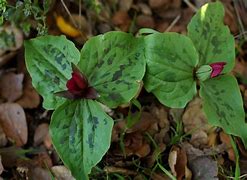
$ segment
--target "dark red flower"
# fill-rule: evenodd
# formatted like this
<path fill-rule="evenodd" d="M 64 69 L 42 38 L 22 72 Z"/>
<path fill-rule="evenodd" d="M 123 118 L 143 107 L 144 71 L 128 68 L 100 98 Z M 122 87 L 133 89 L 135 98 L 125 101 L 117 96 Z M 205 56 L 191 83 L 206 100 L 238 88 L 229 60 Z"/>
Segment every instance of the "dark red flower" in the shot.
<path fill-rule="evenodd" d="M 219 73 L 221 73 L 223 69 L 226 64 L 226 62 L 218 62 L 210 64 L 211 68 L 212 66 L 212 71 L 210 77 L 213 78 L 219 75 L 221 74 Z"/>
<path fill-rule="evenodd" d="M 70 99 L 84 99 L 82 98 L 89 99 L 95 99 L 100 96 L 99 95 L 93 87 L 90 87 L 85 75 L 83 75 L 75 65 L 72 65 L 72 70 L 73 70 L 71 79 L 68 80 L 66 84 L 67 89 L 68 90 L 55 93 L 55 95 L 56 95 Z"/>

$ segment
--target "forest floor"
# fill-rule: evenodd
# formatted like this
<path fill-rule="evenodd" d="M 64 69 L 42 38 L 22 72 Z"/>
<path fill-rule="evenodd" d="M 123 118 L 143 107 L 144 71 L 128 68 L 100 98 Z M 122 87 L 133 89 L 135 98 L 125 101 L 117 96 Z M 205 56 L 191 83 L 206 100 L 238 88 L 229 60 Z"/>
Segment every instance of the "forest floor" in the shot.
<path fill-rule="evenodd" d="M 32 14 L 26 18 L 18 18 L 16 14 L 0 28 L 0 156 L 0 172 L 2 179 L 23 179 L 48 180 L 53 176 L 60 180 L 68 180 L 73 179 L 68 169 L 66 169 L 55 150 L 49 135 L 49 125 L 52 112 L 42 108 L 42 99 L 32 86 L 31 79 L 26 69 L 24 55 L 23 40 L 35 37 L 47 30 L 49 34 L 56 35 L 64 34 L 69 39 L 73 41 L 80 50 L 88 37 L 116 30 L 128 32 L 135 34 L 140 28 L 147 27 L 162 32 L 175 32 L 187 34 L 186 28 L 191 18 L 200 6 L 210 1 L 207 0 L 107 0 L 103 1 L 73 0 L 51 0 L 47 13 L 42 15 L 45 20 L 34 18 Z M 127 130 L 123 138 L 120 138 L 126 123 L 125 119 L 129 112 L 129 107 L 120 107 L 111 110 L 110 114 L 117 119 L 113 128 L 111 148 L 90 175 L 91 179 L 149 179 L 160 180 L 171 179 L 171 175 L 180 179 L 198 179 L 202 180 L 221 179 L 234 179 L 236 170 L 239 166 L 241 179 L 247 179 L 247 151 L 240 140 L 236 138 L 236 144 L 240 158 L 238 162 L 229 136 L 222 129 L 210 126 L 202 110 L 202 103 L 199 97 L 194 98 L 184 109 L 172 109 L 160 104 L 156 98 L 143 89 L 137 99 L 142 105 L 142 112 L 140 120 L 131 128 Z M 236 50 L 236 60 L 235 67 L 232 73 L 237 77 L 241 91 L 245 108 L 247 107 L 247 3 L 243 0 L 234 1 L 228 0 L 222 0 L 225 7 L 225 21 L 235 38 Z M 81 33 L 75 36 L 71 30 L 64 30 L 68 24 Z M 13 32 L 13 37 L 8 37 L 3 32 L 7 30 Z M 62 18 L 66 22 L 59 25 L 58 18 Z M 16 6 L 15 1 L 10 0 L 8 3 Z M 9 25 L 15 23 L 16 27 Z M 41 23 L 45 22 L 46 27 Z"/>

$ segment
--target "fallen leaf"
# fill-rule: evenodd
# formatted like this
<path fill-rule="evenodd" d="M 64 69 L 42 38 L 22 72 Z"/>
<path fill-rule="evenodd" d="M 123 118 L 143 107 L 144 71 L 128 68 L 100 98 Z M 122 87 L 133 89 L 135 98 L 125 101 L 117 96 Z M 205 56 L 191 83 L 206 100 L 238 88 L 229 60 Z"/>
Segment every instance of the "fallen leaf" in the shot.
<path fill-rule="evenodd" d="M 59 14 L 56 18 L 56 24 L 60 31 L 66 35 L 70 36 L 71 37 L 75 37 L 73 38 L 80 36 L 80 31 L 75 28 L 61 16 Z"/>
<path fill-rule="evenodd" d="M 140 132 L 136 132 L 134 133 L 126 134 L 124 139 L 125 151 L 125 152 L 127 156 L 136 155 L 139 157 L 145 157 L 149 154 L 151 150 L 150 145 L 144 138 L 142 134 Z"/>
<path fill-rule="evenodd" d="M 247 159 L 247 151 L 244 146 L 241 140 L 237 138 L 237 141 L 236 141 L 241 154 L 242 155 Z"/>
<path fill-rule="evenodd" d="M 130 29 L 129 28 L 131 21 L 129 16 L 127 12 L 125 11 L 118 11 L 113 15 L 112 20 L 112 21 L 114 25 L 119 27 L 122 31 L 126 32 Z"/>
<path fill-rule="evenodd" d="M 182 149 L 178 147 L 174 146 L 173 146 L 169 154 L 168 160 L 169 166 L 174 176 L 176 176 L 178 180 L 182 180 L 182 179 L 185 175 L 185 173 L 187 165 L 187 157 L 186 152 Z"/>
<path fill-rule="evenodd" d="M 4 147 L 7 143 L 8 141 L 6 136 L 1 125 L 0 126 L 0 147 Z"/>
<path fill-rule="evenodd" d="M 19 104 L 13 103 L 5 103 L 0 105 L 0 122 L 7 137 L 11 139 L 15 142 L 16 146 L 23 146 L 27 141 L 27 135 L 28 135 L 26 119 L 25 113 L 23 109 Z"/>
<path fill-rule="evenodd" d="M 140 120 L 132 127 L 126 130 L 126 133 L 130 133 L 140 131 L 140 132 L 144 132 L 148 129 L 149 129 L 151 125 L 158 121 L 151 113 L 146 112 L 142 112 L 141 115 Z"/>
<path fill-rule="evenodd" d="M 235 162 L 236 158 L 235 160 L 235 154 L 231 144 L 231 141 L 229 135 L 225 134 L 224 132 L 220 132 L 220 139 L 222 143 L 225 143 L 228 149 L 227 148 L 228 157 L 230 160 Z"/>
<path fill-rule="evenodd" d="M 40 97 L 39 95 L 32 85 L 31 78 L 28 76 L 26 76 L 26 79 L 24 81 L 24 87 L 23 94 L 18 101 L 15 102 L 17 103 L 23 107 L 24 108 L 28 108 L 32 109 L 33 108 L 37 108 L 39 106 L 40 102 Z"/>
<path fill-rule="evenodd" d="M 0 55 L 0 67 L 4 65 L 10 61 L 16 54 L 16 51 L 12 52 L 10 52 L 3 54 L 5 55 Z"/>
<path fill-rule="evenodd" d="M 137 175 L 137 172 L 135 171 L 130 170 L 123 168 L 110 166 L 106 166 L 104 169 L 105 172 L 108 173 L 117 173 L 125 175 Z"/>
<path fill-rule="evenodd" d="M 141 2 L 136 5 L 140 8 L 140 9 L 143 14 L 146 15 L 150 15 L 151 16 L 152 15 L 152 11 L 148 5 L 144 3 Z"/>
<path fill-rule="evenodd" d="M 155 24 L 153 17 L 149 15 L 138 15 L 136 19 L 136 23 L 139 27 L 144 28 L 144 27 L 147 28 L 154 28 Z"/>
<path fill-rule="evenodd" d="M 43 153 L 39 153 L 32 159 L 36 166 L 38 166 L 44 168 L 51 168 L 53 166 L 52 161 L 50 157 L 47 152 L 41 152 Z"/>
<path fill-rule="evenodd" d="M 151 8 L 159 8 L 170 3 L 170 0 L 149 0 L 149 4 Z"/>
<path fill-rule="evenodd" d="M 2 164 L 2 159 L 0 155 L 0 176 L 4 170 L 4 168 Z"/>
<path fill-rule="evenodd" d="M 9 102 L 13 102 L 22 96 L 23 91 L 23 83 L 24 75 L 22 74 L 16 74 L 12 72 L 7 72 L 9 73 L 6 73 L 0 77 L 0 95 Z"/>
<path fill-rule="evenodd" d="M 37 146 L 41 144 L 42 143 L 46 143 L 48 146 L 49 147 L 45 146 L 49 149 L 51 146 L 51 139 L 49 133 L 49 125 L 47 123 L 43 123 L 41 124 L 35 129 L 34 138 L 34 146 Z"/>
<path fill-rule="evenodd" d="M 214 131 L 210 133 L 208 137 L 208 146 L 211 147 L 216 145 L 217 139 L 217 133 Z"/>
<path fill-rule="evenodd" d="M 130 9 L 133 2 L 133 0 L 125 0 L 123 1 L 119 1 L 119 9 L 123 11 L 127 11 L 126 12 L 130 10 L 128 9 Z"/>
<path fill-rule="evenodd" d="M 61 180 L 75 180 L 71 174 L 71 172 L 64 166 L 53 166 L 51 169 L 52 173 L 54 174 L 56 179 Z"/>
<path fill-rule="evenodd" d="M 33 180 L 31 179 L 36 180 L 52 180 L 51 175 L 49 171 L 40 167 L 33 167 L 35 168 L 31 168 L 28 172 L 27 178 Z"/>
<path fill-rule="evenodd" d="M 8 168 L 12 168 L 16 166 L 17 165 L 17 161 L 21 159 L 24 159 L 25 153 L 24 154 L 24 149 L 23 149 L 19 147 L 13 146 L 12 146 L 5 148 L 1 148 L 0 155 L 1 155 L 3 167 Z"/>
<path fill-rule="evenodd" d="M 200 147 L 205 146 L 208 144 L 208 133 L 212 131 L 212 126 L 208 124 L 206 117 L 202 109 L 202 100 L 199 98 L 195 98 L 194 100 L 190 102 L 185 111 L 182 117 L 182 120 L 184 125 L 184 129 L 185 133 L 190 133 L 192 134 L 190 142 L 196 147 Z"/>

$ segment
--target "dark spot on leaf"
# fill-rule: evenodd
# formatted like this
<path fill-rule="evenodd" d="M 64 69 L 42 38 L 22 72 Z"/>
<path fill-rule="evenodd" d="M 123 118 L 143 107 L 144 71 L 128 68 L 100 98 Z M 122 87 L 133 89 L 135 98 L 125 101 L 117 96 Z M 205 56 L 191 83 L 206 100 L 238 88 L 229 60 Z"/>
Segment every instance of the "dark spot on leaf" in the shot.
<path fill-rule="evenodd" d="M 102 59 L 100 59 L 96 65 L 97 68 L 99 68 L 104 64 L 104 60 Z"/>
<path fill-rule="evenodd" d="M 58 143 L 62 144 L 65 144 L 66 141 L 68 137 L 67 137 L 63 135 L 63 137 L 62 135 L 59 141 L 61 141 Z"/>
<path fill-rule="evenodd" d="M 118 80 L 114 83 L 119 84 L 123 82 L 123 80 Z"/>
<path fill-rule="evenodd" d="M 94 132 L 97 127 L 99 123 L 98 118 L 96 117 L 92 117 L 92 131 Z"/>
<path fill-rule="evenodd" d="M 111 57 L 109 57 L 108 61 L 107 59 L 107 64 L 110 65 L 113 63 L 113 58 Z"/>
<path fill-rule="evenodd" d="M 111 74 L 110 72 L 107 72 L 103 74 L 101 78 L 104 78 Z"/>
<path fill-rule="evenodd" d="M 114 100 L 118 100 L 119 99 L 121 95 L 118 93 L 113 92 L 109 94 L 109 99 Z"/>
<path fill-rule="evenodd" d="M 104 50 L 105 55 L 106 54 L 109 53 L 110 49 L 109 47 L 105 49 Z"/>
<path fill-rule="evenodd" d="M 64 124 L 62 128 L 63 129 L 68 129 L 69 128 L 68 124 Z"/>
<path fill-rule="evenodd" d="M 219 97 L 217 97 L 218 102 L 219 101 L 221 101 L 223 100 Z"/>
<path fill-rule="evenodd" d="M 175 81 L 176 79 L 176 74 L 173 72 L 168 72 L 165 74 L 165 78 L 169 80 L 170 81 Z"/>
<path fill-rule="evenodd" d="M 91 58 L 96 59 L 98 58 L 98 52 L 96 51 L 93 55 L 94 56 Z"/>
<path fill-rule="evenodd" d="M 94 142 L 93 133 L 89 133 L 91 134 L 88 134 L 88 138 L 87 142 L 89 146 L 90 149 L 92 150 L 94 147 Z"/>
<path fill-rule="evenodd" d="M 50 78 L 52 78 L 53 75 L 52 74 L 49 70 L 45 69 L 45 75 L 49 77 Z"/>
<path fill-rule="evenodd" d="M 107 121 L 108 120 L 104 119 L 104 125 L 107 125 Z"/>
<path fill-rule="evenodd" d="M 232 107 L 228 104 L 224 103 L 224 104 L 221 105 L 225 107 L 227 107 L 225 108 L 229 111 L 234 111 Z"/>
<path fill-rule="evenodd" d="M 116 81 L 118 79 L 122 76 L 122 70 L 121 69 L 117 71 L 113 74 L 112 81 Z"/>
<path fill-rule="evenodd" d="M 60 83 L 60 79 L 56 76 L 55 75 L 54 82 L 54 83 L 59 84 Z"/>
<path fill-rule="evenodd" d="M 69 128 L 69 132 L 70 136 L 69 134 L 70 139 L 70 143 L 73 144 L 75 143 L 75 139 L 76 135 L 75 136 L 76 132 L 76 121 L 72 121 L 70 127 Z"/>
<path fill-rule="evenodd" d="M 189 87 L 184 85 L 181 85 L 181 88 L 184 93 L 187 93 L 189 91 Z"/>
<path fill-rule="evenodd" d="M 103 85 L 104 88 L 108 88 L 108 84 L 106 83 L 104 84 Z"/>

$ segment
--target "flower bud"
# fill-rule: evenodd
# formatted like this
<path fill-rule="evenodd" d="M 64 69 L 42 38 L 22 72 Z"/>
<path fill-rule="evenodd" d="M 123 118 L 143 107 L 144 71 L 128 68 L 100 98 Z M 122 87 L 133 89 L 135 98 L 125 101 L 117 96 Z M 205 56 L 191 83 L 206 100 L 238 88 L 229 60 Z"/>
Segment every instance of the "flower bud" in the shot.
<path fill-rule="evenodd" d="M 196 76 L 200 81 L 204 81 L 210 78 L 211 74 L 213 70 L 211 66 L 209 65 L 202 65 L 196 72 Z"/>

